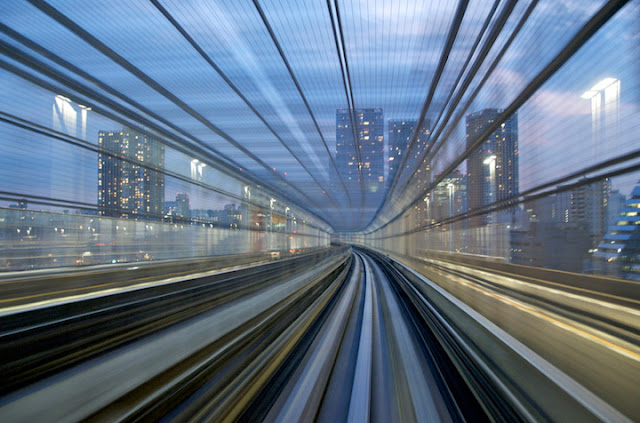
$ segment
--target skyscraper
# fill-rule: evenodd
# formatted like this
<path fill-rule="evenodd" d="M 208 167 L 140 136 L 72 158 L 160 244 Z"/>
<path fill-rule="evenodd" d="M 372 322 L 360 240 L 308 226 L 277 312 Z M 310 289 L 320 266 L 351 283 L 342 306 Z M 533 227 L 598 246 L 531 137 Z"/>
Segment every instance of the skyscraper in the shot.
<path fill-rule="evenodd" d="M 182 217 L 191 217 L 190 208 L 189 194 L 187 193 L 176 193 L 176 215 Z"/>
<path fill-rule="evenodd" d="M 592 272 L 631 280 L 640 281 L 640 244 L 640 180 L 632 191 L 629 199 L 626 200 L 624 206 L 619 210 L 616 222 L 611 226 L 597 247 L 592 252 Z"/>
<path fill-rule="evenodd" d="M 387 141 L 389 150 L 388 159 L 388 185 L 392 182 L 405 155 L 408 155 L 408 147 L 413 137 L 418 122 L 414 120 L 389 120 L 387 129 L 388 133 Z M 421 154 L 428 146 L 430 131 L 429 127 L 430 123 L 427 119 L 424 124 L 422 129 L 411 152 L 411 156 L 406 160 L 406 168 L 411 169 L 415 166 Z"/>
<path fill-rule="evenodd" d="M 518 133 L 517 114 L 513 114 L 482 142 L 469 157 L 467 162 L 468 194 L 468 206 L 470 211 L 513 196 L 519 194 Z M 488 108 L 466 116 L 466 138 L 467 148 L 496 121 L 503 111 L 499 109 Z M 474 219 L 474 225 L 487 223 L 487 219 Z"/>
<path fill-rule="evenodd" d="M 368 108 L 355 110 L 355 118 L 360 156 L 360 163 L 357 159 L 356 146 L 354 140 L 351 116 L 349 109 L 338 109 L 336 113 L 336 164 L 338 171 L 349 189 L 350 193 L 357 193 L 360 189 L 358 166 L 361 166 L 365 186 L 368 192 L 368 204 L 372 205 L 380 200 L 384 186 L 384 121 L 382 109 L 378 108 Z"/>
<path fill-rule="evenodd" d="M 432 192 L 433 196 L 429 200 L 429 215 L 431 220 L 437 221 L 444 220 L 453 216 L 463 213 L 467 210 L 466 200 L 467 200 L 467 176 L 458 169 L 441 181 Z M 439 176 L 439 173 L 434 176 Z"/>
<path fill-rule="evenodd" d="M 99 146 L 102 152 L 98 153 L 98 206 L 101 215 L 117 217 L 133 217 L 140 216 L 160 218 L 163 212 L 164 196 L 164 175 L 152 168 L 164 168 L 164 146 L 144 134 L 125 127 L 120 132 L 106 131 L 99 132 Z"/>
<path fill-rule="evenodd" d="M 591 239 L 592 247 L 596 247 L 606 232 L 609 220 L 608 207 L 611 185 L 608 179 L 603 180 L 573 188 L 569 190 L 556 194 L 556 212 L 559 216 L 559 220 L 567 223 L 572 222 L 584 222 L 587 226 L 587 230 Z"/>

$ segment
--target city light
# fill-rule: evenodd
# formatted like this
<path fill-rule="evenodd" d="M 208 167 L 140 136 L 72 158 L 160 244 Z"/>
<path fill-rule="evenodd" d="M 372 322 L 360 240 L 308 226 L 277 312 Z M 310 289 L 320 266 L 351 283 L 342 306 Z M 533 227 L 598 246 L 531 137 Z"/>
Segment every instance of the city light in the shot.
<path fill-rule="evenodd" d="M 602 90 L 616 82 L 618 80 L 615 78 L 606 78 L 600 81 L 591 88 L 592 91 L 598 91 Z"/>
<path fill-rule="evenodd" d="M 582 98 L 587 99 L 591 99 L 596 96 L 600 92 L 605 89 L 617 82 L 618 82 L 618 79 L 609 77 L 603 79 L 597 83 L 592 87 L 581 95 Z"/>
<path fill-rule="evenodd" d="M 482 162 L 486 165 L 492 164 L 490 163 L 494 161 L 495 161 L 497 157 L 494 155 L 492 155 L 488 157 Z"/>

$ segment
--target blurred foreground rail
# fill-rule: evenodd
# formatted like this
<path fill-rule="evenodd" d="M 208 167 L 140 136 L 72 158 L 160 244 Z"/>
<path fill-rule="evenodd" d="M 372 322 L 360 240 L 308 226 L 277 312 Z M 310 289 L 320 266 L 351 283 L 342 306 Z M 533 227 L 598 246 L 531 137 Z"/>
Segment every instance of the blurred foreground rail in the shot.
<path fill-rule="evenodd" d="M 96 291 L 86 298 L 57 299 L 51 303 L 2 313 L 0 344 L 3 378 L 0 417 L 2 421 L 349 421 L 626 421 L 638 416 L 632 400 L 637 393 L 630 389 L 625 398 L 610 398 L 591 388 L 578 372 L 558 368 L 550 357 L 537 354 L 521 339 L 482 316 L 500 312 L 514 320 L 513 328 L 530 332 L 529 336 L 554 340 L 563 327 L 528 326 L 532 321 L 518 306 L 486 311 L 464 290 L 471 290 L 493 301 L 513 297 L 512 302 L 538 304 L 540 294 L 507 286 L 503 275 L 492 278 L 474 269 L 434 260 L 418 263 L 433 281 L 387 256 L 371 251 L 342 247 L 227 271 L 174 278 L 162 283 L 124 286 L 104 292 Z M 638 368 L 632 345 L 624 362 L 615 348 L 604 349 L 583 336 L 573 361 L 589 360 L 592 352 L 610 366 L 612 360 L 628 374 L 620 382 L 628 388 Z M 574 320 L 584 326 L 600 316 L 582 315 L 558 298 L 539 314 L 565 311 L 563 325 Z M 637 344 L 636 330 L 626 317 L 609 323 L 618 329 L 612 334 L 630 345 Z M 599 381 L 605 385 L 617 383 L 615 372 Z"/>

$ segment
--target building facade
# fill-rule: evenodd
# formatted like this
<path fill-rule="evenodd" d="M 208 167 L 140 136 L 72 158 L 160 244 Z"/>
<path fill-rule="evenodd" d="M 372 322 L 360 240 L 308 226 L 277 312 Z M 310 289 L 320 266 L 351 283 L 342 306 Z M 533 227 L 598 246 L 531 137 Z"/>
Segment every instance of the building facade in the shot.
<path fill-rule="evenodd" d="M 468 196 L 468 209 L 472 211 L 491 204 L 519 194 L 519 168 L 518 129 L 517 114 L 513 114 L 485 139 L 473 152 L 467 160 Z M 499 109 L 488 108 L 466 116 L 466 145 L 468 149 L 497 119 L 503 111 Z M 478 225 L 490 223 L 484 215 L 474 219 L 474 223 Z"/>
<path fill-rule="evenodd" d="M 434 197 L 428 197 L 429 203 L 428 218 L 434 221 L 441 221 L 463 213 L 467 210 L 467 176 L 458 169 L 441 181 L 432 192 Z"/>
<path fill-rule="evenodd" d="M 176 193 L 176 215 L 182 217 L 191 217 L 190 202 L 188 193 Z"/>
<path fill-rule="evenodd" d="M 138 216 L 148 218 L 161 218 L 163 213 L 165 181 L 164 174 L 155 170 L 164 168 L 164 146 L 146 135 L 126 127 L 119 131 L 100 131 L 98 142 L 100 149 L 98 156 L 98 201 L 99 213 L 105 216 L 134 218 Z"/>
<path fill-rule="evenodd" d="M 590 243 L 590 239 L 584 222 L 576 222 L 570 223 L 533 220 L 526 228 L 514 228 L 509 231 L 510 239 L 510 262 L 514 264 L 533 266 L 578 273 L 582 272 L 584 259 L 584 255 L 588 249 Z"/>
<path fill-rule="evenodd" d="M 592 253 L 592 273 L 599 274 L 632 280 L 640 281 L 640 180 L 633 190 L 629 199 L 625 200 L 625 205 L 619 212 L 616 223 L 610 226 L 607 232 Z"/>
<path fill-rule="evenodd" d="M 368 204 L 379 201 L 384 190 L 384 121 L 383 110 L 379 108 L 368 108 L 366 109 L 357 109 L 354 116 L 355 124 L 355 133 L 357 137 L 357 144 L 354 139 L 354 128 L 349 109 L 338 109 L 336 113 L 336 164 L 338 171 L 346 184 L 351 195 L 360 193 L 359 167 L 361 167 L 366 191 L 365 198 L 376 201 L 367 201 Z M 360 161 L 355 151 L 359 145 Z"/>
<path fill-rule="evenodd" d="M 607 178 L 603 180 L 590 184 L 584 185 L 556 194 L 555 213 L 559 221 L 567 223 L 580 222 L 585 222 L 587 230 L 591 239 L 591 247 L 596 247 L 604 235 L 607 229 L 609 218 L 608 206 L 611 188 L 610 182 Z"/>
<path fill-rule="evenodd" d="M 406 169 L 412 169 L 416 166 L 423 151 L 429 147 L 430 128 L 429 130 L 430 123 L 427 119 L 416 139 L 413 149 L 409 153 L 408 148 L 413 137 L 417 126 L 417 121 L 413 120 L 393 120 L 389 119 L 387 127 L 388 162 L 388 170 L 387 185 L 390 185 L 398 171 L 398 168 L 407 154 L 411 155 L 406 160 Z"/>

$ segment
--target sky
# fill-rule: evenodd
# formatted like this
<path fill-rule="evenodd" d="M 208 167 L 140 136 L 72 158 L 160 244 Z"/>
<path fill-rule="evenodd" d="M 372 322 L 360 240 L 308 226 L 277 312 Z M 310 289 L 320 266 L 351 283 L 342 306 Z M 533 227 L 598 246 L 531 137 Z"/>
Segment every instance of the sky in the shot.
<path fill-rule="evenodd" d="M 11 29 L 73 64 L 135 102 L 125 108 L 177 137 L 186 149 L 207 148 L 212 156 L 234 162 L 240 172 L 249 172 L 341 227 L 356 227 L 373 218 L 374 208 L 358 216 L 348 210 L 348 200 L 336 180 L 330 155 L 335 149 L 335 109 L 349 107 L 349 93 L 356 108 L 381 107 L 386 119 L 418 119 L 426 100 L 432 95 L 426 115 L 433 125 L 432 133 L 449 134 L 432 140 L 443 145 L 428 162 L 434 169 L 443 168 L 456 159 L 465 147 L 464 115 L 487 107 L 506 108 L 604 2 L 540 0 L 494 71 L 480 84 L 494 59 L 529 6 L 529 2 L 518 2 L 472 78 L 466 71 L 457 79 L 469 54 L 473 65 L 488 35 L 483 36 L 475 54 L 471 50 L 493 3 L 480 0 L 470 2 L 440 79 L 433 85 L 434 77 L 457 5 L 453 2 L 407 1 L 340 1 L 330 10 L 323 1 L 259 1 L 265 21 L 252 1 L 160 1 L 161 9 L 149 2 L 105 0 L 94 2 L 64 0 L 38 3 L 52 6 L 96 38 L 93 46 L 24 0 L 5 0 L 0 5 L 0 39 L 15 51 L 25 51 L 110 100 L 114 94 L 51 62 L 10 36 Z M 601 161 L 636 150 L 640 122 L 639 1 L 633 1 L 619 12 L 518 110 L 521 191 Z M 0 122 L 0 190 L 95 204 L 97 184 L 96 155 Z M 121 116 L 122 110 L 114 110 L 98 99 L 66 87 L 5 55 L 4 61 L 60 87 L 60 91 L 42 89 L 5 69 L 0 71 L 1 112 L 96 143 L 98 130 L 118 130 L 128 118 L 111 119 L 98 113 L 104 109 Z M 580 95 L 606 76 L 621 81 L 614 124 L 609 112 L 607 137 L 594 136 L 591 103 Z M 78 104 L 92 106 L 84 128 L 62 124 L 55 110 L 56 94 L 68 92 L 73 107 L 63 116 L 77 114 Z M 220 208 L 228 199 L 192 189 L 192 208 Z M 186 174 L 191 157 L 167 149 L 167 164 Z M 212 173 L 211 183 L 234 194 L 241 189 L 237 181 Z M 626 195 L 640 175 L 631 174 L 612 181 Z M 331 24 L 338 11 L 345 44 L 337 48 Z M 446 99 L 468 78 L 469 87 L 461 91 L 460 104 L 452 109 Z M 166 199 L 190 186 L 168 181 Z M 411 196 L 401 189 L 391 195 L 400 208 Z M 341 52 L 347 57 L 349 67 L 348 90 L 345 85 Z M 503 4 L 493 14 L 492 26 L 503 10 Z"/>

